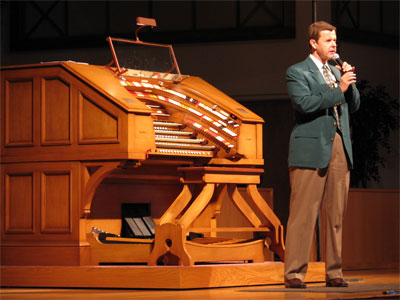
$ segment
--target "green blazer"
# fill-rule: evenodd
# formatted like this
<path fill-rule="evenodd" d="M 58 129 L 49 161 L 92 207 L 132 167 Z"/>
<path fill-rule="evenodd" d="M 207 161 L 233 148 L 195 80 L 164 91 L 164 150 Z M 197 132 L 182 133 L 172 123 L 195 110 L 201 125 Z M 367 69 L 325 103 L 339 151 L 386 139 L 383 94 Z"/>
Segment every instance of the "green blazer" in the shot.
<path fill-rule="evenodd" d="M 339 109 L 341 128 L 345 150 L 348 158 L 349 168 L 353 166 L 352 150 L 349 125 L 349 114 L 358 110 L 360 103 L 360 95 L 355 85 L 350 86 L 344 95 L 339 87 L 333 88 L 329 88 L 317 67 L 309 56 L 303 61 L 298 63 L 288 68 L 286 74 L 286 78 L 288 90 L 294 111 L 295 124 L 290 137 L 289 154 L 288 162 L 289 166 L 313 168 L 324 168 L 328 166 L 331 155 L 333 142 L 337 128 L 336 120 L 332 112 L 334 105 L 339 105 Z M 329 65 L 338 82 L 340 81 L 340 73 L 334 66 Z"/>

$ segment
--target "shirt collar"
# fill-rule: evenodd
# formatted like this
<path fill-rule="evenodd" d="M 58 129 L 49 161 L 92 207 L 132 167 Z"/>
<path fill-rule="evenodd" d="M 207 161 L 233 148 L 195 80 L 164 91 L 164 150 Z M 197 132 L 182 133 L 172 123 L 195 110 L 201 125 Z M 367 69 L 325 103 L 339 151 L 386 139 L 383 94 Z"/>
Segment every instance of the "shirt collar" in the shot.
<path fill-rule="evenodd" d="M 324 65 L 324 64 L 314 56 L 311 54 L 310 53 L 310 57 L 316 65 L 319 70 L 321 71 Z M 327 63 L 325 65 L 327 65 L 328 67 L 329 69 L 329 67 Z"/>

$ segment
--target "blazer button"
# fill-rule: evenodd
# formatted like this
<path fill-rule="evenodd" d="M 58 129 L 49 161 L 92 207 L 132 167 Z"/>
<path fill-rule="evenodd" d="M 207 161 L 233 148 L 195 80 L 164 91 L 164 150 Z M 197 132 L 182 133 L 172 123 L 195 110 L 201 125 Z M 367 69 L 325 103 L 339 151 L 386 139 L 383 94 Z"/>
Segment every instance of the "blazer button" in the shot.
<path fill-rule="evenodd" d="M 337 122 L 335 122 L 334 121 L 333 126 L 337 126 Z"/>

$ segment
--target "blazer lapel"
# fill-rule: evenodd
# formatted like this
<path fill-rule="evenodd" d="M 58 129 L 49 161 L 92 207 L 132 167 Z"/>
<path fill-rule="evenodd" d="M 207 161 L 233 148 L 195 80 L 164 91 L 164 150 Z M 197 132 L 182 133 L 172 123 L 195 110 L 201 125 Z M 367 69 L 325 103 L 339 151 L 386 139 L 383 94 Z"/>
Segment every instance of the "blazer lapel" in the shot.
<path fill-rule="evenodd" d="M 318 69 L 316 65 L 309 56 L 308 58 L 307 56 L 306 63 L 308 67 L 308 70 L 312 75 L 316 82 L 320 84 L 326 84 L 326 82 L 320 71 Z"/>

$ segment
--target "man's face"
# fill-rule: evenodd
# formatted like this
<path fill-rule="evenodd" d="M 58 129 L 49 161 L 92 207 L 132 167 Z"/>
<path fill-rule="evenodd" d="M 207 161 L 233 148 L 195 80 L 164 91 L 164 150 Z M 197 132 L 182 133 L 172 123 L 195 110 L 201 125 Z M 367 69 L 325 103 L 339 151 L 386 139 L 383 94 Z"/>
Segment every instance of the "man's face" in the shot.
<path fill-rule="evenodd" d="M 336 33 L 333 29 L 333 31 L 329 30 L 322 30 L 321 32 L 320 30 L 320 35 L 318 41 L 312 40 L 310 40 L 310 43 L 313 49 L 315 50 L 314 55 L 318 57 L 325 64 L 327 60 L 332 59 L 333 56 L 336 52 Z"/>

